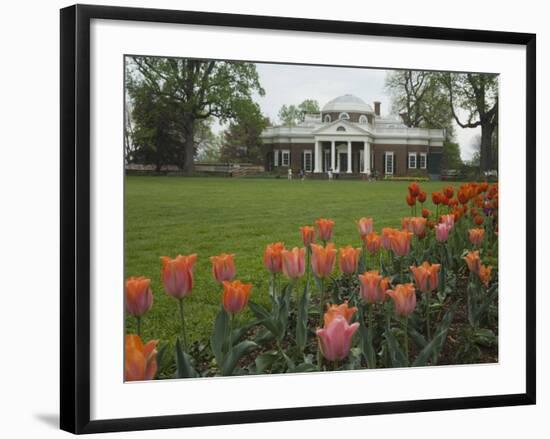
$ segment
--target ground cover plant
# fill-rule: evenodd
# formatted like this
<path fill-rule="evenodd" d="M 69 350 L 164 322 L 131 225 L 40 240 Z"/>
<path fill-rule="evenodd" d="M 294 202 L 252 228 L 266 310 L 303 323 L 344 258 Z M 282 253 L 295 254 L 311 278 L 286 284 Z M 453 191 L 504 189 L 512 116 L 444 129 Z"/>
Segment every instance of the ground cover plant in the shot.
<path fill-rule="evenodd" d="M 438 182 L 299 181 L 152 177 L 127 177 L 125 202 L 126 326 L 126 380 L 226 375 L 489 362 L 497 360 L 498 312 L 498 186 L 486 183 L 443 186 Z"/>

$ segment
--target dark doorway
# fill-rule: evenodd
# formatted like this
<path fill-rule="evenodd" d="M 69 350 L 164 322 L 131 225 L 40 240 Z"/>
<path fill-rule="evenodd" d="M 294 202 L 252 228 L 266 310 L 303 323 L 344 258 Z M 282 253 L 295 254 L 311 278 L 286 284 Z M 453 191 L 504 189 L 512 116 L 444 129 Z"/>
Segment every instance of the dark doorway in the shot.
<path fill-rule="evenodd" d="M 343 172 L 347 172 L 348 168 L 348 166 L 347 153 L 340 153 L 338 157 L 339 157 L 340 164 L 339 169 L 341 173 Z"/>

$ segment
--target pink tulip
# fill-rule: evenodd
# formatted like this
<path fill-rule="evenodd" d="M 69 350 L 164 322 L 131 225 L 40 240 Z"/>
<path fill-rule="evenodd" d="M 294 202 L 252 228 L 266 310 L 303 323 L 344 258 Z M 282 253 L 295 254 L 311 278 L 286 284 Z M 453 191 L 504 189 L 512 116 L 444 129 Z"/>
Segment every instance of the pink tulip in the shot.
<path fill-rule="evenodd" d="M 366 236 L 373 231 L 373 219 L 364 217 L 362 218 L 356 222 L 357 226 L 361 239 L 365 239 Z"/>
<path fill-rule="evenodd" d="M 437 241 L 442 242 L 446 242 L 449 236 L 449 233 L 452 228 L 448 223 L 441 223 L 435 226 L 435 234 Z"/>
<path fill-rule="evenodd" d="M 455 219 L 454 215 L 450 214 L 446 214 L 448 215 L 442 215 L 440 218 L 440 223 L 443 223 L 448 225 L 450 229 L 454 227 Z"/>
<path fill-rule="evenodd" d="M 321 352 L 328 361 L 339 361 L 344 359 L 348 356 L 351 346 L 352 337 L 359 327 L 358 321 L 350 325 L 349 325 L 345 317 L 339 315 L 334 317 L 328 326 L 322 329 L 318 329 L 316 332 L 319 341 Z"/>
<path fill-rule="evenodd" d="M 286 276 L 291 279 L 296 279 L 304 275 L 305 269 L 305 249 L 303 248 L 294 247 L 291 251 L 287 250 L 286 249 L 282 250 L 282 270 L 285 275 Z"/>

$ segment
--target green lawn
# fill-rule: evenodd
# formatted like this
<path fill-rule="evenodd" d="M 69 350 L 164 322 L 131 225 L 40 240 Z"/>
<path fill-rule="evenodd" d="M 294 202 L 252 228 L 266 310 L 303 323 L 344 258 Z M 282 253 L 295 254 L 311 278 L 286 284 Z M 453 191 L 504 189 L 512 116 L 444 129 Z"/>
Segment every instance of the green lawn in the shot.
<path fill-rule="evenodd" d="M 125 212 L 125 238 L 126 276 L 142 275 L 151 278 L 154 297 L 153 309 L 143 318 L 142 335 L 145 340 L 153 338 L 172 342 L 180 332 L 177 303 L 164 292 L 160 279 L 160 256 L 197 253 L 198 260 L 195 266 L 195 285 L 191 296 L 185 299 L 188 335 L 190 340 L 205 340 L 210 336 L 213 320 L 220 306 L 221 288 L 212 278 L 209 257 L 223 252 L 234 253 L 237 267 L 237 279 L 254 283 L 251 299 L 267 304 L 268 275 L 262 264 L 263 251 L 267 243 L 282 241 L 289 247 L 302 245 L 298 227 L 313 224 L 316 218 L 325 217 L 335 219 L 334 241 L 337 246 L 360 245 L 354 220 L 364 216 L 373 216 L 377 232 L 384 226 L 399 226 L 401 217 L 409 215 L 410 211 L 405 202 L 407 182 L 321 181 L 293 181 L 269 179 L 191 178 L 168 177 L 126 177 Z M 442 182 L 428 182 L 420 185 L 428 194 L 441 188 Z M 127 318 L 127 331 L 134 331 L 135 325 L 133 318 Z M 245 319 L 251 317 L 246 313 L 239 317 Z"/>

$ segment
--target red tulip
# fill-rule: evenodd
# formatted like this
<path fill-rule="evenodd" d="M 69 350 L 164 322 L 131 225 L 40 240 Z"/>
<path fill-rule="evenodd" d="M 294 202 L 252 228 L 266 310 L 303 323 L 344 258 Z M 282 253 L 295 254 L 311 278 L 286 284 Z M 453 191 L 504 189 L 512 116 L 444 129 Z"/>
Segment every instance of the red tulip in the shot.
<path fill-rule="evenodd" d="M 444 187 L 443 193 L 444 191 L 445 196 L 449 199 L 453 198 L 454 192 L 454 191 L 453 187 L 449 186 L 445 188 Z"/>
<path fill-rule="evenodd" d="M 416 197 L 410 194 L 409 193 L 406 197 L 406 201 L 409 206 L 411 207 L 415 206 L 416 202 Z"/>
<path fill-rule="evenodd" d="M 408 190 L 410 195 L 415 198 L 419 195 L 420 191 L 420 187 L 418 183 L 414 182 L 408 186 Z"/>
<path fill-rule="evenodd" d="M 427 197 L 427 193 L 424 191 L 420 191 L 417 198 L 420 203 L 424 203 L 425 202 Z"/>

